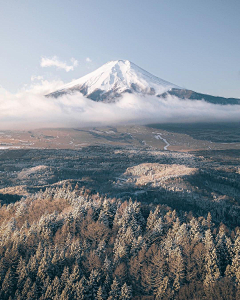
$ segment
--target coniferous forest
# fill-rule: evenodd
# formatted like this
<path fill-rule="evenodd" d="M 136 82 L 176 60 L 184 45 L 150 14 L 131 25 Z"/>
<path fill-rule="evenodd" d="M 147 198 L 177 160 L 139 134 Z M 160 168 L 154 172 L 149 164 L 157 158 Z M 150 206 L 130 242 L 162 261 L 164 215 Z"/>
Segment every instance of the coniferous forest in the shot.
<path fill-rule="evenodd" d="M 0 209 L 0 300 L 18 299 L 53 299 L 57 300 L 78 299 L 117 299 L 121 300 L 134 299 L 213 299 L 240 299 L 240 229 L 230 228 L 221 223 L 215 225 L 209 212 L 205 217 L 194 217 L 192 213 L 181 211 L 177 212 L 166 205 L 155 205 L 131 200 L 123 202 L 114 198 L 94 194 L 85 188 L 74 187 L 72 185 L 47 189 L 28 196 L 17 202 L 3 205 Z"/>

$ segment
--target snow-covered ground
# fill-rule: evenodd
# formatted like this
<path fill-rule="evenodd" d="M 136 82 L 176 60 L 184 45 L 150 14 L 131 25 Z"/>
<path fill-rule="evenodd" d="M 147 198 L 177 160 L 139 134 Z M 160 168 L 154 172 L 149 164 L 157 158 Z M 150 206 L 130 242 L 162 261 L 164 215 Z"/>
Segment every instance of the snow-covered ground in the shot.
<path fill-rule="evenodd" d="M 0 150 L 14 149 L 18 149 L 22 147 L 18 146 L 0 146 Z"/>

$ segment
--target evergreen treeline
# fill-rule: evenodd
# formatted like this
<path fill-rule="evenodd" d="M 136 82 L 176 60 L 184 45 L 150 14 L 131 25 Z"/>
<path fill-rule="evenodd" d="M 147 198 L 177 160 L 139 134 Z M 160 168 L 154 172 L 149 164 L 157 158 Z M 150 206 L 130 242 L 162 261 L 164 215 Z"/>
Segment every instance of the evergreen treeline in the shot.
<path fill-rule="evenodd" d="M 107 199 L 98 195 L 93 195 L 87 190 L 67 186 L 36 193 L 13 204 L 3 205 L 0 209 L 0 299 L 32 299 L 53 299 L 57 300 L 78 299 L 113 299 L 117 300 L 138 299 L 228 299 L 240 299 L 240 233 L 239 229 L 231 230 L 222 224 L 214 226 L 209 212 L 207 217 L 194 218 L 191 213 L 177 212 L 164 205 L 158 206 L 130 201 L 124 203 L 115 199 Z"/>

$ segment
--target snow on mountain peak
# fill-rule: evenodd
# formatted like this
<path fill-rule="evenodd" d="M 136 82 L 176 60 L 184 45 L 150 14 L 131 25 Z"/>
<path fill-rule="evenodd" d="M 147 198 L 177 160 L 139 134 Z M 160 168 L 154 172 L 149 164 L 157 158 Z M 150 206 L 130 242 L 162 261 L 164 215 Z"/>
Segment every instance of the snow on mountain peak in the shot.
<path fill-rule="evenodd" d="M 159 78 L 153 75 L 127 60 L 117 60 L 115 61 L 110 61 L 105 64 L 96 70 L 86 75 L 63 86 L 61 90 L 55 92 L 49 95 L 54 97 L 78 91 L 87 97 L 97 101 L 113 101 L 114 98 L 119 97 L 123 92 L 134 93 L 138 93 L 152 95 L 160 95 L 173 88 L 181 89 L 180 87 Z"/>

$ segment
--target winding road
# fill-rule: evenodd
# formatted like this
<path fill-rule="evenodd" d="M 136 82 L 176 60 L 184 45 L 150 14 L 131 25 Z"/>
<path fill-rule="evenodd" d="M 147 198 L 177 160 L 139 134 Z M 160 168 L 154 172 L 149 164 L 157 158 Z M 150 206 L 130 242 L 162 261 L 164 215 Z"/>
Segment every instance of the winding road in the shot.
<path fill-rule="evenodd" d="M 153 132 L 154 135 L 155 133 L 154 137 L 159 140 L 163 140 L 165 142 L 166 146 L 164 146 L 164 150 L 169 150 L 167 149 L 170 145 L 167 140 L 162 137 L 161 134 L 162 133 L 157 133 Z"/>

